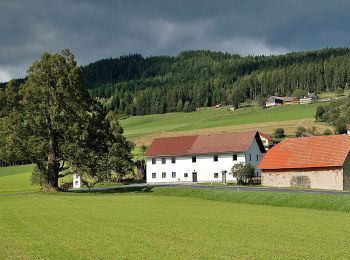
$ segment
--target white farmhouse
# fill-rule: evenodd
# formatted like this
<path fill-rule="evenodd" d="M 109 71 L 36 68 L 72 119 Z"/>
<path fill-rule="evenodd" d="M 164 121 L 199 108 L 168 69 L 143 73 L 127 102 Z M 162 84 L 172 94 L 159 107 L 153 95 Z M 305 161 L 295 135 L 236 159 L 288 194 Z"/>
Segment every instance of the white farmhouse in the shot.
<path fill-rule="evenodd" d="M 147 164 L 146 177 L 147 183 L 191 182 L 222 182 L 234 180 L 233 176 L 229 174 L 233 165 L 239 163 L 250 163 L 256 168 L 256 176 L 260 176 L 260 171 L 257 167 L 265 153 L 264 147 L 258 132 L 251 131 L 249 132 L 244 132 L 204 135 L 184 136 L 160 138 L 155 139 L 146 153 L 147 159 Z"/>

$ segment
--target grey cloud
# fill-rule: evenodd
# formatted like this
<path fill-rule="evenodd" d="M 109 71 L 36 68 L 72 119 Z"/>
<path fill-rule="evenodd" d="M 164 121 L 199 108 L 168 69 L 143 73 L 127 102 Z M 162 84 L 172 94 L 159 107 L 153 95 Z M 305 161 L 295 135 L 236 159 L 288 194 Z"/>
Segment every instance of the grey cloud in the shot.
<path fill-rule="evenodd" d="M 306 1 L 298 0 L 290 1 L 268 0 L 264 1 L 256 0 L 246 1 L 224 0 L 179 0 L 175 1 L 171 0 L 90 1 L 74 0 L 47 1 L 43 0 L 1 0 L 0 5 L 0 81 L 6 80 L 10 77 L 20 77 L 25 75 L 26 68 L 45 51 L 54 52 L 64 48 L 70 48 L 75 54 L 79 63 L 84 64 L 106 57 L 112 57 L 135 52 L 145 55 L 176 55 L 180 50 L 195 49 L 206 49 L 243 54 L 277 54 L 297 50 L 304 50 L 327 47 L 349 46 L 350 38 L 347 19 L 350 6 L 349 1 Z"/>

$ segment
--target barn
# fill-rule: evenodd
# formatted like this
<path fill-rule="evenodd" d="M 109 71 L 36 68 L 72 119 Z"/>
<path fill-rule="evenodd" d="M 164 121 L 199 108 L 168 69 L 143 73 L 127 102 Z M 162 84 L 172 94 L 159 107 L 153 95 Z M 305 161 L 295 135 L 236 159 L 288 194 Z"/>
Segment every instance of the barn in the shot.
<path fill-rule="evenodd" d="M 346 135 L 334 135 L 332 136 L 316 136 L 296 138 L 287 138 L 269 150 L 260 163 L 259 167 L 262 171 L 262 186 L 285 187 L 293 187 L 340 190 L 350 189 L 350 160 L 349 156 L 350 144 L 350 137 Z"/>

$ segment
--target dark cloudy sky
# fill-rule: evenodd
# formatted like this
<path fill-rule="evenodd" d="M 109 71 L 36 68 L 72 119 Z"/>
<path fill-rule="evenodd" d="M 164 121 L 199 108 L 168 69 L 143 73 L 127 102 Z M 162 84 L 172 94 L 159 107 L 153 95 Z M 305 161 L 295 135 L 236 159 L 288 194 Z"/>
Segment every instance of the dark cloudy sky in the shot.
<path fill-rule="evenodd" d="M 163 54 L 176 55 L 180 50 L 197 49 L 206 49 L 243 54 L 277 54 L 297 50 L 305 50 L 328 47 L 350 46 L 350 1 L 294 0 L 247 0 L 243 1 L 233 0 L 128 0 L 121 1 L 95 0 L 86 1 L 80 0 L 0 0 L 0 81 L 5 81 L 13 77 L 21 77 L 25 75 L 26 68 L 45 51 L 56 52 L 64 48 L 70 48 L 76 56 L 79 64 L 87 64 L 100 58 L 113 57 L 130 53 L 140 53 L 146 56 Z"/>

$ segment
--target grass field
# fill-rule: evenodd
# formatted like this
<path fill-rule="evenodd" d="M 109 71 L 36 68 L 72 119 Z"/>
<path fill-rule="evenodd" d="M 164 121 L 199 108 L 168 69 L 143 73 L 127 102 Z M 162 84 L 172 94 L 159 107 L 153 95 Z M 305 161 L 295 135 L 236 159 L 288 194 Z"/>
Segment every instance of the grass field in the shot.
<path fill-rule="evenodd" d="M 41 189 L 37 186 L 34 186 L 30 185 L 30 178 L 33 167 L 33 165 L 22 165 L 24 166 L 6 167 L 0 167 L 0 194 L 3 193 L 10 193 L 23 192 L 34 191 L 38 191 Z"/>
<path fill-rule="evenodd" d="M 16 258 L 25 259 L 114 259 L 127 258 L 135 259 L 190 258 L 203 259 L 222 258 L 226 259 L 239 258 L 294 258 L 345 258 L 350 256 L 348 250 L 350 226 L 350 214 L 344 212 L 245 204 L 188 197 L 168 196 L 157 190 L 152 193 L 78 194 L 56 194 L 52 195 L 40 194 L 0 197 L 0 233 L 0 259 Z"/>
<path fill-rule="evenodd" d="M 252 259 L 295 259 L 346 258 L 350 257 L 348 247 L 350 240 L 350 196 L 338 195 L 239 192 L 235 191 L 185 188 L 117 189 L 113 191 L 89 193 L 68 193 L 46 194 L 36 192 L 9 196 L 3 193 L 27 191 L 30 186 L 27 182 L 30 166 L 7 168 L 6 173 L 1 168 L 0 187 L 4 187 L 4 178 L 11 177 L 18 179 L 19 184 L 0 193 L 0 259 L 160 259 L 214 259 L 218 258 L 227 259 L 237 258 Z"/>
<path fill-rule="evenodd" d="M 204 109 L 189 113 L 178 113 L 160 114 L 130 117 L 120 121 L 124 128 L 126 136 L 131 139 L 141 139 L 147 136 L 158 135 L 164 133 L 170 133 L 174 135 L 186 132 L 193 132 L 197 130 L 208 129 L 222 129 L 229 130 L 229 127 L 235 128 L 235 126 L 241 125 L 246 128 L 257 128 L 271 124 L 275 127 L 280 123 L 285 125 L 289 120 L 294 132 L 297 126 L 295 120 L 310 119 L 312 121 L 318 104 L 311 104 L 309 105 L 296 105 L 282 106 L 265 109 L 254 107 L 247 107 L 239 109 L 236 111 L 230 111 L 226 108 L 216 109 Z"/>

